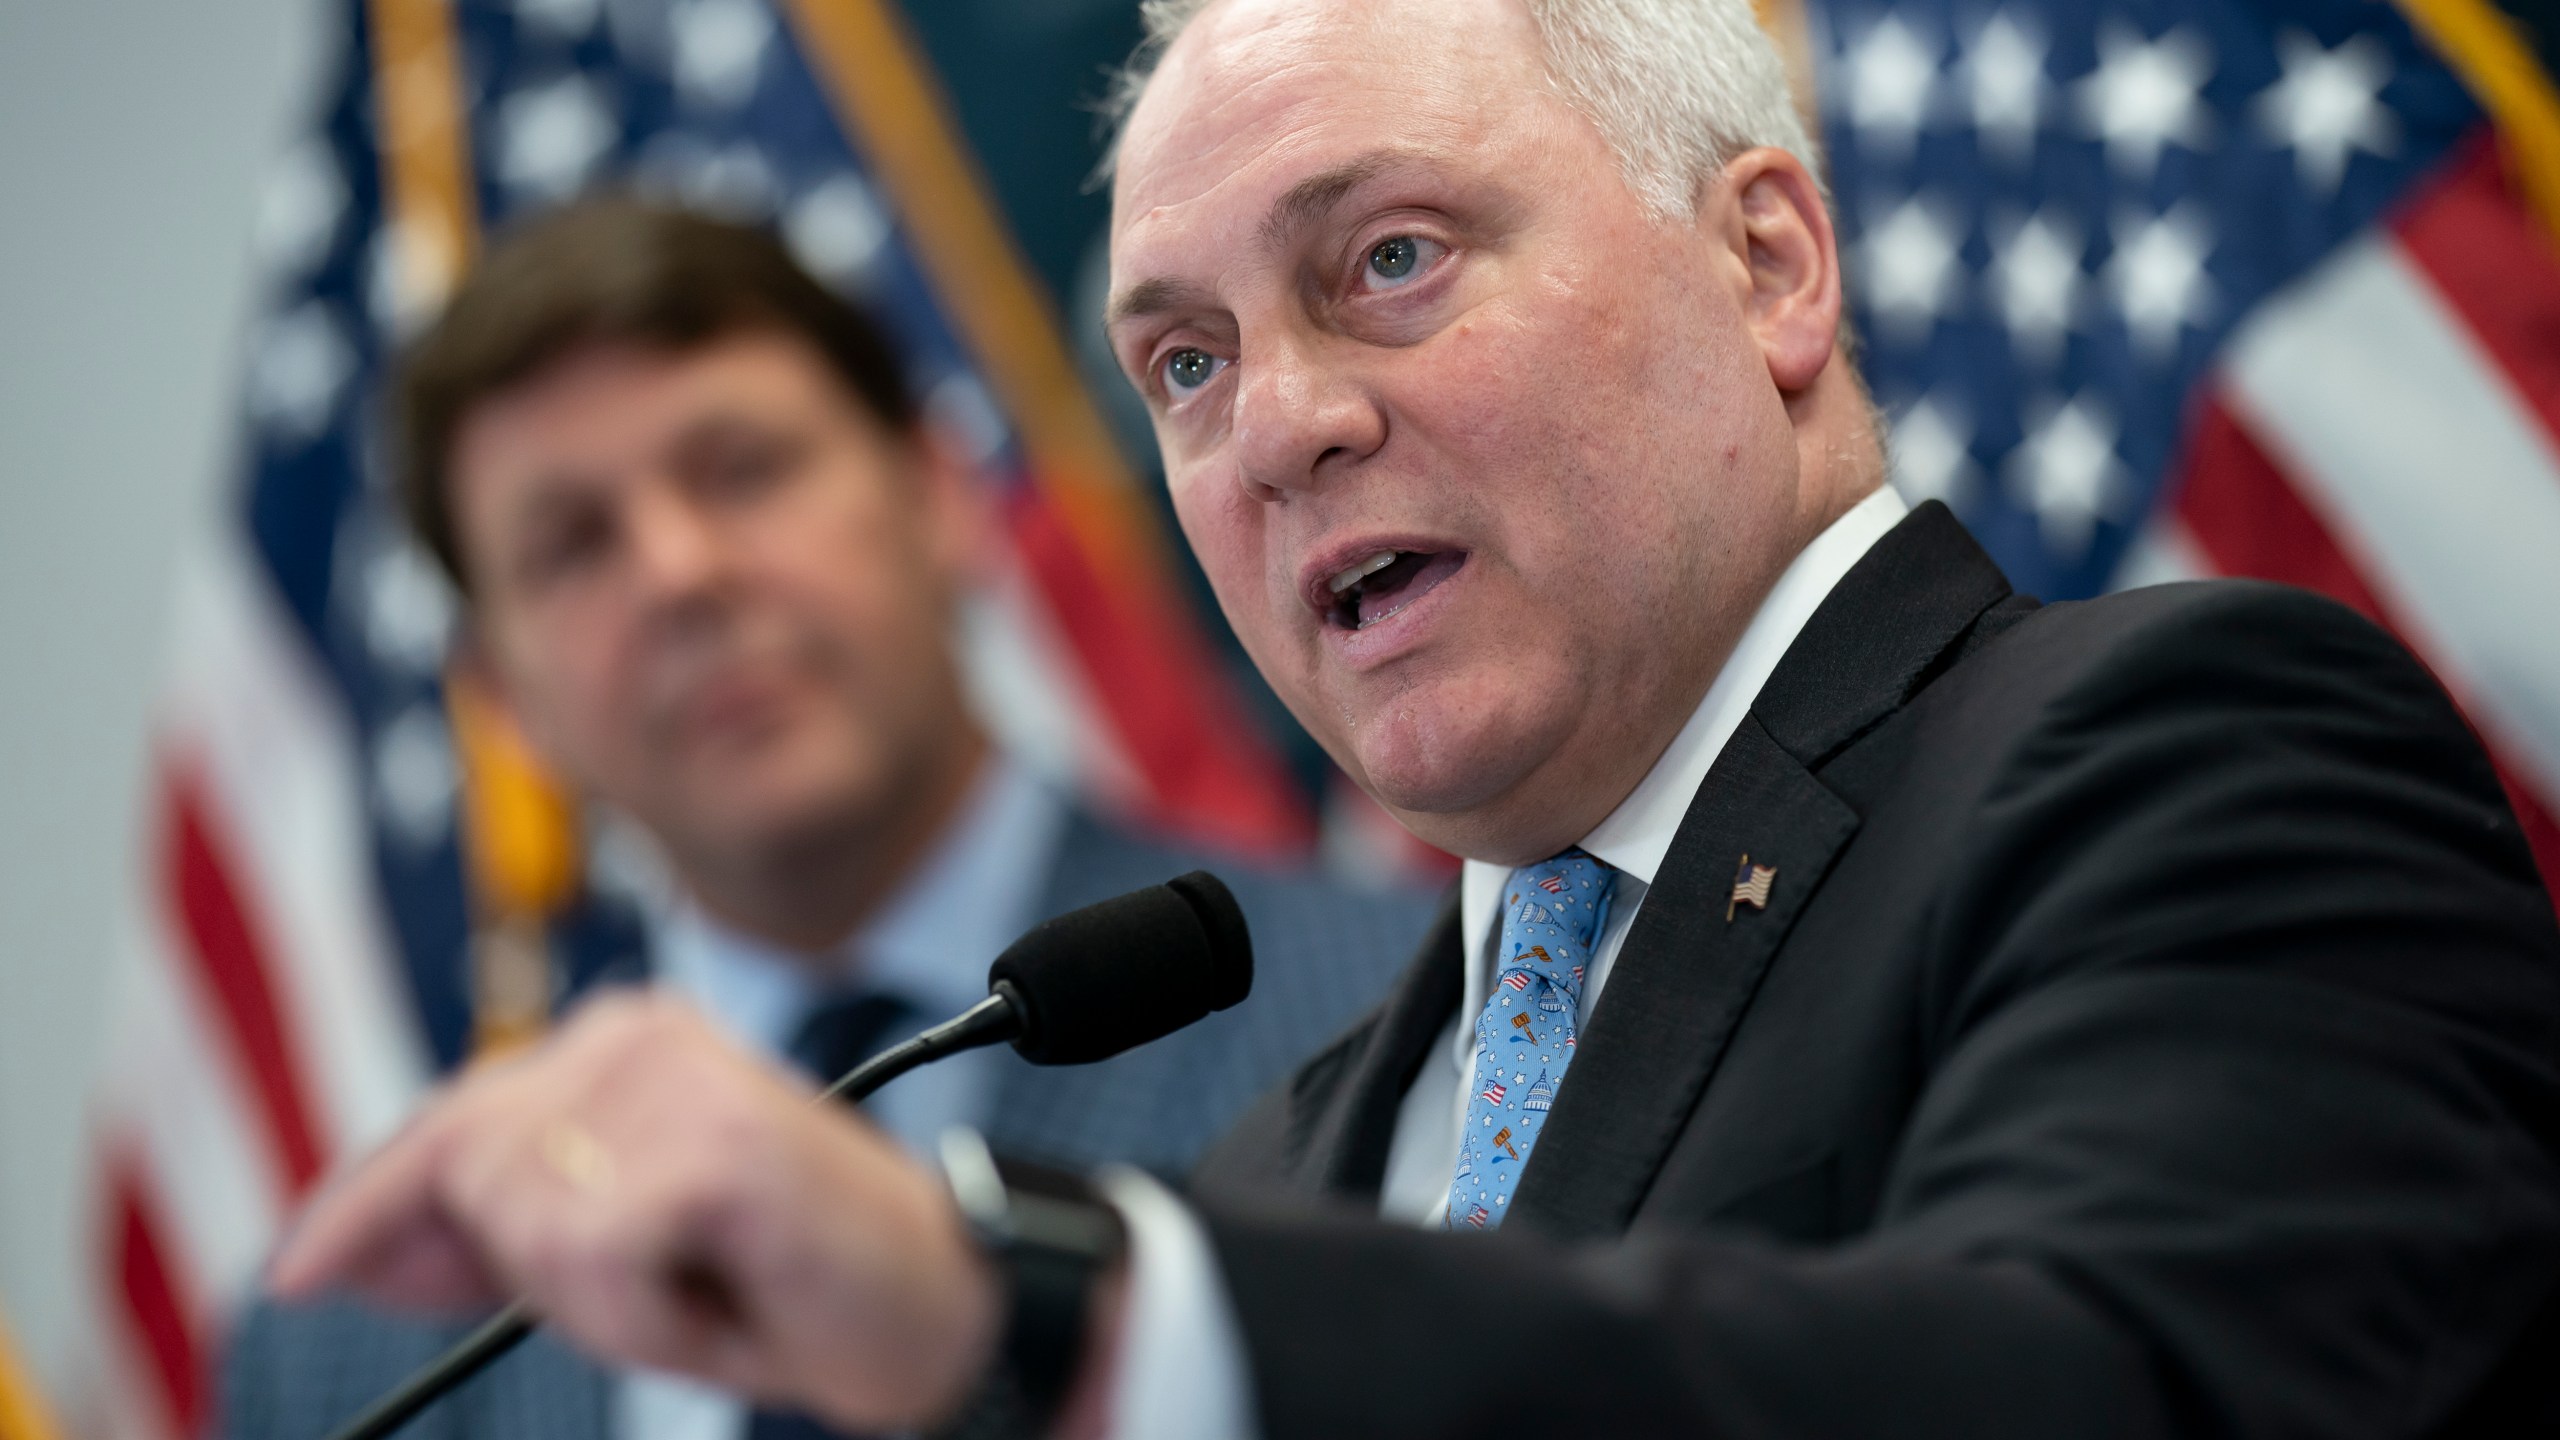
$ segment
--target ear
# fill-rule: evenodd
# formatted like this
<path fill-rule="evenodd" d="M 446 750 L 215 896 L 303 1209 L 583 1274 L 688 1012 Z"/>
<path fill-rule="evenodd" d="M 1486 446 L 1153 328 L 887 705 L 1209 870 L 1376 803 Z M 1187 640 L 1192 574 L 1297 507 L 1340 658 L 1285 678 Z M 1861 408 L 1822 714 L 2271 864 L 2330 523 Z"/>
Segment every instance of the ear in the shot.
<path fill-rule="evenodd" d="M 992 565 L 995 521 L 988 493 L 959 438 L 929 420 L 916 426 L 913 439 L 921 471 L 923 531 L 936 568 L 960 587 L 981 583 Z"/>
<path fill-rule="evenodd" d="M 1737 156 L 1725 169 L 1725 190 L 1732 204 L 1731 237 L 1750 277 L 1744 315 L 1779 390 L 1792 394 L 1810 387 L 1833 355 L 1840 321 L 1842 294 L 1836 237 L 1818 186 L 1798 158 L 1781 149 L 1764 146 Z"/>

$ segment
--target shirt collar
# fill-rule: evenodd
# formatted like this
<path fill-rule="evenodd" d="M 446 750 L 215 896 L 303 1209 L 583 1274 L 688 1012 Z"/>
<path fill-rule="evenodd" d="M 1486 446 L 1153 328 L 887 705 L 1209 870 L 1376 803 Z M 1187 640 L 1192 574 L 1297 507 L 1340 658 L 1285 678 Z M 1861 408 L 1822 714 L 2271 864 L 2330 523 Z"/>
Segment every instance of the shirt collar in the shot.
<path fill-rule="evenodd" d="M 1579 842 L 1582 849 L 1642 887 L 1650 887 L 1704 778 L 1772 673 L 1821 603 L 1870 548 L 1908 514 L 1908 503 L 1888 485 L 1870 494 L 1833 522 L 1791 561 L 1762 603 L 1691 716 L 1634 790 Z M 1461 867 L 1461 933 L 1472 977 L 1492 932 L 1510 867 L 1470 859 Z"/>
<path fill-rule="evenodd" d="M 861 930 L 828 958 L 843 977 L 907 998 L 933 1020 L 983 999 L 987 964 L 1032 920 L 1067 811 L 1058 797 L 1021 765 L 999 755 L 973 785 L 958 814 L 911 876 Z M 661 979 L 696 1003 L 740 1042 L 774 1053 L 786 1045 L 823 983 L 804 957 L 726 927 L 687 901 L 665 918 L 657 948 Z"/>

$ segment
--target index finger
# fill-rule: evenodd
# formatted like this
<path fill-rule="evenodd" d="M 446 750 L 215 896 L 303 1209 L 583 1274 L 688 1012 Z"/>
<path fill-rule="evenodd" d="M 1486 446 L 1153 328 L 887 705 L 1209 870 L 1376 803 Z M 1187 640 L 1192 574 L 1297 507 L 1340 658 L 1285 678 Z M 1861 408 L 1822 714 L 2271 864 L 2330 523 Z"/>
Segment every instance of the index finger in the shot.
<path fill-rule="evenodd" d="M 350 1287 L 372 1298 L 407 1308 L 451 1309 L 493 1302 L 503 1297 L 476 1247 L 446 1211 L 434 1181 L 450 1126 L 450 1101 L 421 1117 L 347 1175 L 323 1189 L 272 1260 L 266 1277 L 269 1288 L 284 1298 L 306 1298 L 328 1288 Z"/>

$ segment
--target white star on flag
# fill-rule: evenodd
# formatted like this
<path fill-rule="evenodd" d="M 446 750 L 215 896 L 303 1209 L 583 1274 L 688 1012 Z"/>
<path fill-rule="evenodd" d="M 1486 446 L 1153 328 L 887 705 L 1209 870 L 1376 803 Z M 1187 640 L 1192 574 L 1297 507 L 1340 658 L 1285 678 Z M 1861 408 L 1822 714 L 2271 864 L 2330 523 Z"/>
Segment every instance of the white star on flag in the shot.
<path fill-rule="evenodd" d="M 2300 30 L 2286 30 L 2275 40 L 2282 76 L 2256 99 L 2254 108 L 2259 123 L 2275 144 L 2294 149 L 2298 176 L 2305 187 L 2325 197 L 2335 192 L 2354 149 L 2386 157 L 2397 152 L 2400 135 L 2398 119 L 2378 98 L 2393 69 L 2388 48 L 2372 35 L 2356 34 L 2332 49 L 2324 49 L 2314 37 Z"/>
<path fill-rule="evenodd" d="M 357 358 L 325 301 L 310 300 L 270 322 L 260 336 L 248 370 L 247 401 L 252 413 L 284 438 L 305 445 L 327 429 L 342 387 L 353 372 Z"/>
<path fill-rule="evenodd" d="M 773 19 L 760 0 L 685 0 L 670 16 L 674 81 L 687 101 L 703 108 L 734 109 L 753 94 L 775 29 Z"/>
<path fill-rule="evenodd" d="M 376 736 L 371 774 L 376 798 L 391 834 L 414 848 L 424 849 L 443 840 L 450 823 L 459 781 L 450 732 L 439 709 L 431 702 L 421 701 L 406 707 Z"/>
<path fill-rule="evenodd" d="M 2215 68 L 2210 49 L 2200 36 L 2181 26 L 2147 43 L 2120 23 L 2110 22 L 2098 33 L 2099 68 L 2077 87 L 2084 115 L 2092 133 L 2104 141 L 2109 161 L 2120 173 L 2146 182 L 2155 171 L 2162 146 L 2173 141 L 2194 151 L 2212 144 L 2211 115 L 2199 92 Z"/>
<path fill-rule="evenodd" d="M 1894 209 L 1865 236 L 1861 247 L 1864 297 L 1880 328 L 1905 344 L 1925 341 L 1934 323 L 1949 308 L 1958 275 L 1957 233 L 1938 203 L 1929 196 L 1913 196 Z"/>
<path fill-rule="evenodd" d="M 2167 213 L 2152 219 L 2134 218 L 2119 221 L 2115 251 L 2104 274 L 2135 343 L 2155 360 L 2173 357 L 2183 329 L 2203 321 L 2212 311 L 2213 286 L 2204 264 L 2214 245 L 2204 210 L 2192 201 L 2182 200 Z"/>
<path fill-rule="evenodd" d="M 298 280 L 327 255 L 349 197 L 331 149 L 318 139 L 306 139 L 287 150 L 261 189 L 252 244 L 262 268 L 279 283 Z"/>
<path fill-rule="evenodd" d="M 1845 92 L 1851 120 L 1861 144 L 1882 157 L 1907 157 L 1924 122 L 1938 73 L 1938 55 L 1898 15 L 1888 14 L 1871 27 L 1847 55 Z"/>
<path fill-rule="evenodd" d="M 613 108 L 600 96 L 593 81 L 572 73 L 538 87 L 529 87 L 508 96 L 500 108 L 497 168 L 501 180 L 512 189 L 547 199 L 563 199 L 580 187 L 598 161 L 612 148 L 619 134 Z"/>
<path fill-rule="evenodd" d="M 1888 446 L 1893 484 L 1906 500 L 1915 505 L 1932 499 L 1958 505 L 1979 475 L 1968 451 L 1969 434 L 1958 403 L 1931 395 L 1910 406 L 1890 428 Z"/>
<path fill-rule="evenodd" d="M 2003 238 L 1995 240 L 1992 280 L 1999 310 L 2011 337 L 2013 350 L 2022 362 L 2049 368 L 2060 358 L 2063 343 L 2077 320 L 2086 243 L 2064 210 L 2052 207 L 2015 223 Z"/>
<path fill-rule="evenodd" d="M 2060 558 L 2075 559 L 2086 551 L 2097 519 L 2112 512 L 2126 478 L 2124 468 L 2115 455 L 2116 422 L 2101 400 L 2085 392 L 2066 403 L 2052 405 L 2008 458 L 2005 468 L 2011 488 L 2036 513 L 2046 546 Z"/>
<path fill-rule="evenodd" d="M 361 610 L 368 647 L 385 665 L 419 675 L 433 675 L 448 654 L 456 606 L 451 587 L 418 546 L 404 537 L 385 534 L 374 542 L 372 555 L 360 570 L 364 594 Z"/>
<path fill-rule="evenodd" d="M 2044 41 L 2005 11 L 1992 17 L 1981 29 L 1965 53 L 1964 67 L 1968 79 L 1973 122 L 1982 139 L 1984 150 L 2017 164 L 2031 157 L 2041 119 L 2047 83 L 2044 72 L 2047 47 Z"/>
<path fill-rule="evenodd" d="M 849 172 L 836 175 L 812 188 L 787 209 L 783 227 L 789 245 L 801 263 L 840 288 L 864 281 L 890 235 L 889 220 L 866 183 Z"/>

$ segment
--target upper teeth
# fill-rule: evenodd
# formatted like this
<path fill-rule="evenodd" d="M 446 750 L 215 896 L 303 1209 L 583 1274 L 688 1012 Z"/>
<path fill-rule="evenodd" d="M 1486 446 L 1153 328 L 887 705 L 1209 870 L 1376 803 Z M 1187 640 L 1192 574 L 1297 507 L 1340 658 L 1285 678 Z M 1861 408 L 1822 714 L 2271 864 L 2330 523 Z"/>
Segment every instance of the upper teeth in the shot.
<path fill-rule="evenodd" d="M 1393 563 L 1399 552 L 1392 550 L 1382 550 L 1350 566 L 1333 576 L 1329 582 L 1329 592 L 1337 596 L 1360 581 Z"/>

